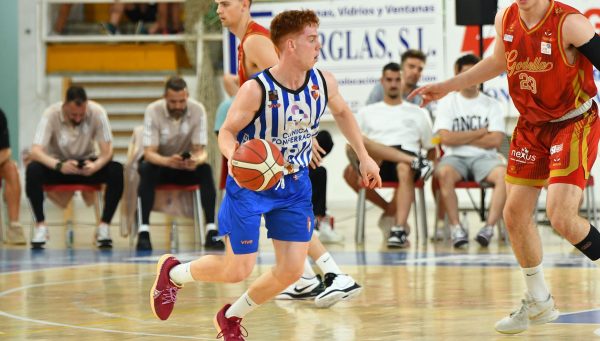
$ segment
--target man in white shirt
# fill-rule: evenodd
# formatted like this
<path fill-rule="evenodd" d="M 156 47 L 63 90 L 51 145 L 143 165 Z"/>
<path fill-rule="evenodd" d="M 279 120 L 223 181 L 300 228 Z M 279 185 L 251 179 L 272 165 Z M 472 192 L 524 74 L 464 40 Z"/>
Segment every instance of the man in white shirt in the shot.
<path fill-rule="evenodd" d="M 365 137 L 365 146 L 370 155 L 375 159 L 380 161 L 380 175 L 384 181 L 398 181 L 402 184 L 396 190 L 393 201 L 388 202 L 373 190 L 367 190 L 367 199 L 373 202 L 387 213 L 395 212 L 395 221 L 389 232 L 383 231 L 387 241 L 388 247 L 405 247 L 409 245 L 407 237 L 410 231 L 407 221 L 414 195 L 414 182 L 421 177 L 427 178 L 431 173 L 431 165 L 429 161 L 421 158 L 421 148 L 429 150 L 433 153 L 431 121 L 428 112 L 413 104 L 403 101 L 401 91 L 400 65 L 396 63 L 390 63 L 384 66 L 381 81 L 384 91 L 383 101 L 363 107 L 357 115 L 357 120 Z M 345 178 L 348 184 L 356 191 L 359 187 L 359 177 L 355 167 L 349 165 L 345 171 Z"/>
<path fill-rule="evenodd" d="M 504 162 L 497 152 L 505 136 L 504 114 L 500 103 L 487 95 L 480 93 L 479 88 L 475 85 L 451 94 L 439 101 L 434 128 L 434 132 L 439 135 L 444 154 L 436 168 L 435 175 L 439 182 L 441 197 L 445 205 L 452 232 L 452 241 L 456 248 L 462 247 L 468 243 L 467 232 L 460 223 L 455 185 L 458 181 L 464 180 L 489 183 L 494 185 L 494 189 L 490 209 L 486 222 L 475 238 L 483 247 L 487 247 L 493 235 L 494 226 L 501 217 L 506 197 L 504 178 L 506 170 Z M 481 60 L 476 55 L 468 54 L 457 59 L 454 72 L 458 74 L 467 71 Z"/>

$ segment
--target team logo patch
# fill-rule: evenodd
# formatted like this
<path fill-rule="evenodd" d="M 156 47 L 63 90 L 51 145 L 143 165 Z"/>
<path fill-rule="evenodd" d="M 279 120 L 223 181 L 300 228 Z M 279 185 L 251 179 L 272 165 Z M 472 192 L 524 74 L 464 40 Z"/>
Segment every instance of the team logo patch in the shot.
<path fill-rule="evenodd" d="M 316 85 L 312 85 L 311 90 L 311 96 L 316 100 L 318 99 L 320 95 L 319 91 L 319 87 Z"/>
<path fill-rule="evenodd" d="M 279 99 L 277 90 L 270 90 L 272 91 L 268 91 L 268 100 L 271 101 L 278 101 L 278 99 Z"/>
<path fill-rule="evenodd" d="M 513 35 L 508 34 L 504 34 L 503 40 L 508 42 L 512 42 L 513 40 Z"/>

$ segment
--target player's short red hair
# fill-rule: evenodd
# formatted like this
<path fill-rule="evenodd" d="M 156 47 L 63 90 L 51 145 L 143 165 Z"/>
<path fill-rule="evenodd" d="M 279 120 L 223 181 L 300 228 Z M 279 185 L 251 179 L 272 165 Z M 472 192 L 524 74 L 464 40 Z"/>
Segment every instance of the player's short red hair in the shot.
<path fill-rule="evenodd" d="M 315 12 L 311 10 L 290 10 L 279 13 L 271 22 L 270 29 L 271 39 L 276 47 L 280 48 L 279 44 L 283 42 L 283 38 L 291 34 L 301 33 L 305 27 L 312 25 L 319 25 L 319 20 Z"/>

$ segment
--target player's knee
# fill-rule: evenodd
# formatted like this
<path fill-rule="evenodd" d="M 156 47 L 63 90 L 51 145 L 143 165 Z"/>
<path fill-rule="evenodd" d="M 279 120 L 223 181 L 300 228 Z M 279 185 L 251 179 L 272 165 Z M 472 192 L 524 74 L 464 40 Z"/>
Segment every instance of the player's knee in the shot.
<path fill-rule="evenodd" d="M 530 215 L 524 213 L 519 204 L 514 202 L 506 202 L 503 211 L 503 217 L 506 224 L 507 229 L 518 228 L 528 223 L 529 219 L 531 219 Z"/>
<path fill-rule="evenodd" d="M 245 264 L 238 264 L 229 268 L 227 272 L 226 282 L 231 283 L 238 283 L 244 280 L 249 277 L 252 272 L 253 268 L 253 263 L 252 265 L 244 263 Z"/>
<path fill-rule="evenodd" d="M 550 221 L 552 227 L 559 232 L 564 233 L 574 226 L 571 226 L 572 222 L 572 215 L 564 210 L 559 209 L 555 209 L 549 205 L 547 210 L 547 214 Z"/>

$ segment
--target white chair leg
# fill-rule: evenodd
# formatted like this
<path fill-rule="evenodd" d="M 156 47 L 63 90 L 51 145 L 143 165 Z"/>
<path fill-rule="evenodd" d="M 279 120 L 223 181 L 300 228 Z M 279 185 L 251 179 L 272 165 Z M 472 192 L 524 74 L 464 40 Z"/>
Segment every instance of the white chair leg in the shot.
<path fill-rule="evenodd" d="M 422 233 L 422 240 L 423 244 L 426 244 L 428 239 L 428 231 L 427 214 L 426 210 L 425 193 L 425 186 L 421 187 L 418 192 L 419 193 L 420 209 L 421 219 L 422 227 L 421 225 Z"/>
<path fill-rule="evenodd" d="M 365 224 L 366 188 L 360 188 L 358 192 L 357 209 L 356 217 L 355 240 L 356 244 L 364 244 L 365 232 Z"/>
<path fill-rule="evenodd" d="M 136 213 L 137 217 L 137 224 L 135 224 L 133 230 L 130 234 L 129 237 L 130 248 L 133 248 L 134 244 L 134 241 L 138 233 L 140 223 L 141 225 L 142 223 L 142 210 L 141 199 L 138 195 L 136 202 L 137 200 L 137 209 Z"/>
<path fill-rule="evenodd" d="M 202 209 L 201 202 L 201 195 L 200 190 L 195 190 L 193 194 L 194 196 L 194 214 L 195 236 L 195 240 L 199 240 L 201 245 L 205 245 L 205 227 L 203 223 Z"/>

